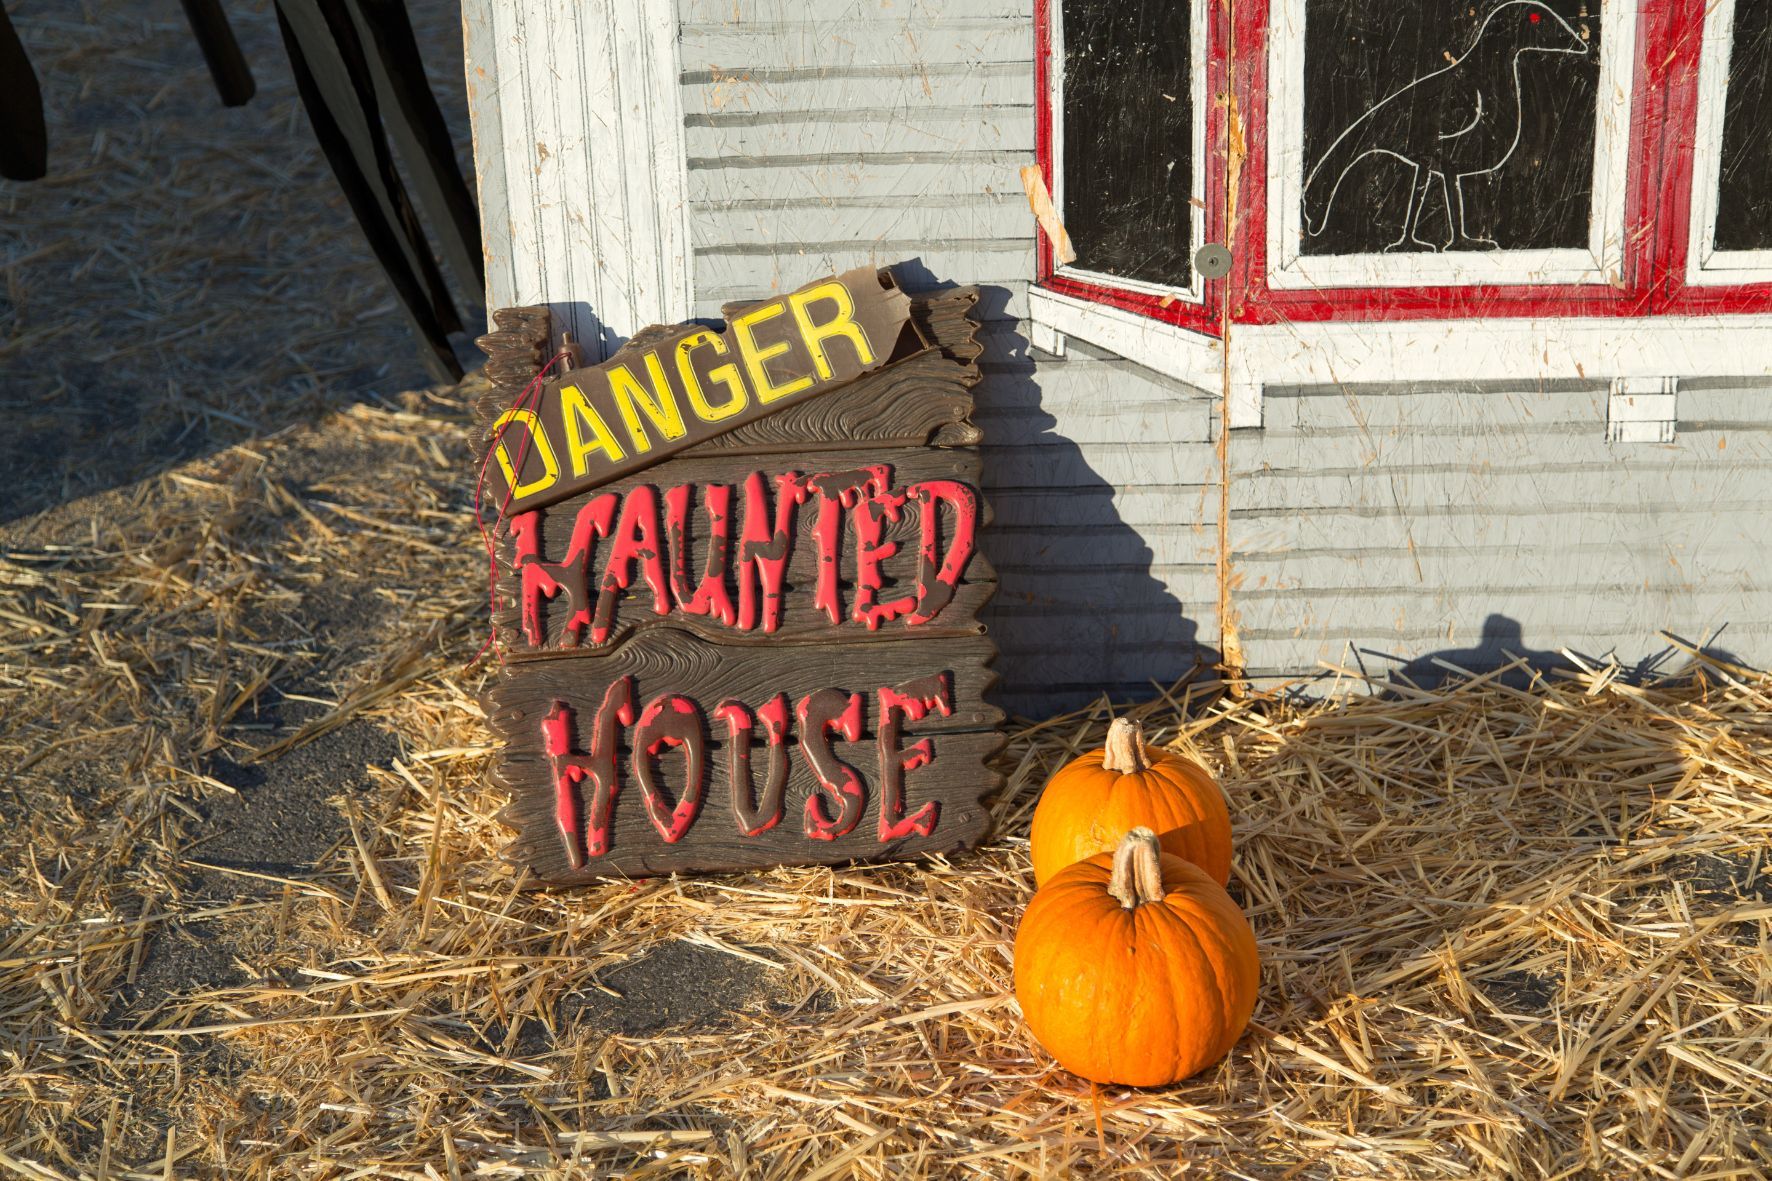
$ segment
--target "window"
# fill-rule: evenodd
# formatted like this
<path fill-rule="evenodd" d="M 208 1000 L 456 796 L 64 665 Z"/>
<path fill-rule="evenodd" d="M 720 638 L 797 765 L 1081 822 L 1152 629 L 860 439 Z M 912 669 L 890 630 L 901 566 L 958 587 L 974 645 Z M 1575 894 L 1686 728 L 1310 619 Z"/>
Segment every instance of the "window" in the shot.
<path fill-rule="evenodd" d="M 1762 0 L 1713 0 L 1705 28 L 1701 57 L 1694 159 L 1692 237 L 1689 252 L 1691 282 L 1702 284 L 1772 281 L 1772 5 Z"/>
<path fill-rule="evenodd" d="M 1040 154 L 1053 198 L 1078 257 L 1060 265 L 1046 252 L 1041 276 L 1056 290 L 1160 314 L 1158 318 L 1185 319 L 1181 304 L 1200 305 L 1203 287 L 1191 260 L 1204 239 L 1207 220 L 1206 0 L 1043 0 L 1040 5 L 1045 122 Z"/>
<path fill-rule="evenodd" d="M 1615 1 L 1555 5 L 1534 0 L 1420 0 L 1274 0 L 1269 36 L 1269 285 L 1278 288 L 1455 283 L 1617 283 L 1622 271 L 1634 7 Z"/>
<path fill-rule="evenodd" d="M 1168 291 L 1192 291 L 1196 230 L 1203 220 L 1194 216 L 1196 201 L 1204 208 L 1198 183 L 1203 124 L 1193 90 L 1195 67 L 1192 5 L 1153 0 L 1061 0 L 1056 32 L 1063 63 L 1055 73 L 1057 161 L 1055 199 L 1079 257 L 1062 271 L 1086 279 Z"/>
<path fill-rule="evenodd" d="M 1071 334 L 1194 386 L 1224 390 L 1229 427 L 1259 426 L 1265 385 L 1495 378 L 1756 376 L 1772 369 L 1772 0 L 1197 0 L 1176 11 L 1150 0 L 1035 0 L 1038 155 L 1079 258 L 1059 266 L 1042 231 L 1028 309 L 1035 344 L 1060 349 Z M 1228 247 L 1229 273 L 1206 280 L 1194 272 L 1204 242 Z M 1190 156 L 1173 150 L 1184 128 L 1192 135 Z"/>

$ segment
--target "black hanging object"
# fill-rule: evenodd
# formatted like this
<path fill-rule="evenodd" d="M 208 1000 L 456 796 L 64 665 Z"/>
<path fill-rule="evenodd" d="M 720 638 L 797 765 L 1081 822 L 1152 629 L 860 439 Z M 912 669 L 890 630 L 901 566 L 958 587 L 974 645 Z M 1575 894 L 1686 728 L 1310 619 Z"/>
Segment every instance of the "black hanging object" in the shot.
<path fill-rule="evenodd" d="M 247 62 L 239 47 L 219 0 L 182 0 L 186 16 L 205 59 L 224 106 L 237 107 L 245 105 L 256 93 L 255 82 Z"/>
<path fill-rule="evenodd" d="M 363 45 L 344 0 L 277 0 L 279 23 L 300 96 L 320 144 L 368 240 L 424 348 L 420 358 L 438 380 L 459 380 L 463 372 L 446 337 L 462 325 L 389 151 Z"/>
<path fill-rule="evenodd" d="M 427 222 L 449 264 L 465 287 L 483 292 L 485 284 L 480 225 L 474 202 L 459 165 L 447 123 L 426 78 L 423 61 L 404 0 L 347 0 L 366 50 L 383 119 Z"/>
<path fill-rule="evenodd" d="M 4 9 L 0 5 L 0 176 L 17 181 L 41 179 L 47 173 L 47 138 L 41 94 L 36 77 L 23 47 Z"/>

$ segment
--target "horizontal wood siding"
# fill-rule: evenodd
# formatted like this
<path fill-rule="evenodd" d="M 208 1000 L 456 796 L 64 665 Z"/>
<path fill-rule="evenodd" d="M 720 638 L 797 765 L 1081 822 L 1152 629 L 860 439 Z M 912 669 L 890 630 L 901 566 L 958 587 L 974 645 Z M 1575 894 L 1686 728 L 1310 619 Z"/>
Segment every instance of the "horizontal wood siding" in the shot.
<path fill-rule="evenodd" d="M 1434 655 L 1471 669 L 1493 667 L 1507 650 L 1552 664 L 1562 648 L 1636 664 L 1666 650 L 1661 628 L 1695 641 L 1720 630 L 1717 646 L 1763 662 L 1772 643 L 1772 581 L 1764 555 L 1772 482 L 1772 390 L 1688 384 L 1679 393 L 1679 427 L 1672 445 L 1608 444 L 1603 437 L 1608 389 L 1604 383 L 1569 381 L 1528 389 L 1452 385 L 1268 390 L 1263 430 L 1234 436 L 1230 521 L 1242 639 L 1252 675 L 1273 679 L 1308 673 L 1326 660 L 1382 672 L 1413 661 L 1418 674 Z"/>
<path fill-rule="evenodd" d="M 1085 702 L 1100 694 L 1149 696 L 1151 683 L 1181 676 L 1216 640 L 1215 399 L 1117 359 L 1077 346 L 1062 360 L 1032 356 L 1026 339 L 1027 287 L 1034 270 L 1033 226 L 1017 171 L 1034 160 L 1032 0 L 678 0 L 696 315 L 718 317 L 722 305 L 791 289 L 816 274 L 868 263 L 898 264 L 908 286 L 981 283 L 986 347 L 976 420 L 985 430 L 985 484 L 996 515 L 985 546 L 1002 584 L 987 618 L 999 648 L 1005 706 L 1031 715 Z"/>

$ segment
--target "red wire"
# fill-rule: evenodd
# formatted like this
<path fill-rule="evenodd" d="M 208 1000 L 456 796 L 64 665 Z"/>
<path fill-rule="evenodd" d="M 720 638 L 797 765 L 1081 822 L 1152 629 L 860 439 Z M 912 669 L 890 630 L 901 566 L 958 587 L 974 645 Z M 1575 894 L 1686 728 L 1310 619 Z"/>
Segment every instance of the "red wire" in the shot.
<path fill-rule="evenodd" d="M 503 422 L 489 441 L 479 470 L 474 499 L 475 518 L 485 544 L 489 567 L 489 631 L 486 639 L 467 664 L 472 666 L 491 646 L 503 663 L 503 653 L 496 648 L 496 624 L 490 621 L 498 609 L 496 584 L 497 564 L 494 536 L 508 519 L 508 509 L 516 487 L 516 480 L 509 483 L 492 531 L 488 531 L 483 516 L 483 492 L 487 471 L 496 451 L 502 444 L 504 436 L 516 420 L 512 418 Z M 540 369 L 506 411 L 535 409 L 530 403 L 539 399 L 547 374 L 557 365 L 571 356 L 567 349 L 562 349 Z M 526 432 L 512 469 L 520 479 L 535 432 L 531 429 Z"/>

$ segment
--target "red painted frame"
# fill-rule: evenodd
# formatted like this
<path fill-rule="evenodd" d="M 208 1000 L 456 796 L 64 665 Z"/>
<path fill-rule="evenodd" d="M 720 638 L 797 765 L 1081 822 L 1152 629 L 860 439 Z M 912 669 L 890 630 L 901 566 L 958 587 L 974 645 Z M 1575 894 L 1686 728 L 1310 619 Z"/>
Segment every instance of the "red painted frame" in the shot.
<path fill-rule="evenodd" d="M 1159 296 L 1057 274 L 1050 239 L 1036 226 L 1036 281 L 1039 288 L 1144 315 L 1160 321 L 1211 334 L 1220 332 L 1226 280 L 1206 280 L 1201 283 L 1202 299 L 1198 303 L 1179 296 Z M 1228 113 L 1224 102 L 1212 100 L 1227 93 L 1230 63 L 1222 48 L 1228 40 L 1228 12 L 1221 0 L 1209 0 L 1207 57 L 1206 174 L 1202 191 L 1209 195 L 1203 212 L 1205 241 L 1224 241 L 1225 203 L 1209 199 L 1211 194 L 1225 192 Z M 1051 8 L 1058 0 L 1035 0 L 1036 159 L 1045 178 L 1055 176 L 1053 129 L 1054 115 L 1050 103 L 1052 40 Z"/>
<path fill-rule="evenodd" d="M 1772 312 L 1772 283 L 1694 286 L 1686 282 L 1700 55 L 1706 0 L 1642 0 L 1633 60 L 1631 150 L 1627 171 L 1624 259 L 1620 284 L 1586 283 L 1274 289 L 1267 285 L 1267 124 L 1268 0 L 1208 0 L 1207 194 L 1228 192 L 1228 151 L 1232 121 L 1241 129 L 1245 154 L 1237 167 L 1230 241 L 1234 268 L 1225 280 L 1206 282 L 1204 305 L 1175 300 L 1164 308 L 1159 297 L 1056 275 L 1050 242 L 1036 227 L 1036 277 L 1039 288 L 1098 302 L 1216 336 L 1229 323 L 1438 320 L 1483 317 L 1619 316 Z M 1048 90 L 1052 56 L 1050 6 L 1058 0 L 1035 0 L 1036 150 L 1044 174 L 1053 176 L 1053 119 Z M 1208 200 L 1205 229 L 1207 241 L 1226 241 L 1226 201 Z"/>

